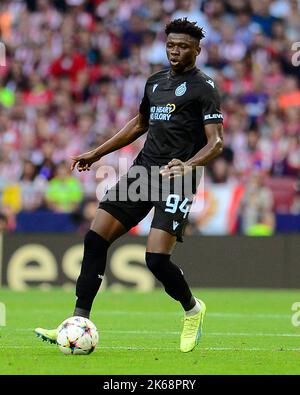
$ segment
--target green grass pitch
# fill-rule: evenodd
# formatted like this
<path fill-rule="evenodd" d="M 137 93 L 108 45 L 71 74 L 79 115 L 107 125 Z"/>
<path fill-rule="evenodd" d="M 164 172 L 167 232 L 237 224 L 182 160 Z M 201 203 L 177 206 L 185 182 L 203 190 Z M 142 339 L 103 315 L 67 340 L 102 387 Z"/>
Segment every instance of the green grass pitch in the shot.
<path fill-rule="evenodd" d="M 161 289 L 148 293 L 138 293 L 130 290 L 117 293 L 108 290 L 99 293 L 93 307 L 92 320 L 97 326 L 100 336 L 100 341 L 94 353 L 84 356 L 63 355 L 56 346 L 43 342 L 34 336 L 33 329 L 39 326 L 53 328 L 73 313 L 74 293 L 56 289 L 45 291 L 34 289 L 24 292 L 16 292 L 6 289 L 0 289 L 0 301 L 5 304 L 7 313 L 6 326 L 0 327 L 0 374 L 96 374 L 100 375 L 157 374 L 185 374 L 300 374 L 300 328 L 292 325 L 292 304 L 300 299 L 298 290 L 269 290 L 195 289 L 194 294 L 206 301 L 207 311 L 202 338 L 197 348 L 192 352 L 186 354 L 179 352 L 179 339 L 182 326 L 182 312 L 179 304 L 167 296 Z"/>

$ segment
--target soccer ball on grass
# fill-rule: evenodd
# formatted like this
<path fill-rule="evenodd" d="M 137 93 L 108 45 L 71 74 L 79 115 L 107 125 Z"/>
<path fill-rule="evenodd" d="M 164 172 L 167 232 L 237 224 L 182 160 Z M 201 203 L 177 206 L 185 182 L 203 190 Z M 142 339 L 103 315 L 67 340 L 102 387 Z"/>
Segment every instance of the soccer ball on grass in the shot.
<path fill-rule="evenodd" d="M 99 337 L 97 329 L 93 322 L 86 318 L 78 316 L 74 316 L 65 320 L 60 324 L 58 328 L 57 339 L 57 343 L 61 351 L 65 354 L 87 355 L 93 352 L 98 342 Z"/>

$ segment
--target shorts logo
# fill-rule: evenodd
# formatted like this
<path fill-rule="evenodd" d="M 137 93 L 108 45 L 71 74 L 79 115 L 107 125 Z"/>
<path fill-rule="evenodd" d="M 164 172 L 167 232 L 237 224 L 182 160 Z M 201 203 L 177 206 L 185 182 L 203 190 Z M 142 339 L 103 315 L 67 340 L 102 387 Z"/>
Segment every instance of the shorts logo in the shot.
<path fill-rule="evenodd" d="M 176 88 L 175 93 L 176 96 L 181 96 L 185 94 L 187 88 L 186 87 L 186 82 L 183 83 Z"/>
<path fill-rule="evenodd" d="M 152 90 L 153 94 L 154 93 L 158 85 L 159 84 L 154 84 Z"/>
<path fill-rule="evenodd" d="M 179 224 L 177 221 L 173 221 L 173 230 L 175 231 Z"/>

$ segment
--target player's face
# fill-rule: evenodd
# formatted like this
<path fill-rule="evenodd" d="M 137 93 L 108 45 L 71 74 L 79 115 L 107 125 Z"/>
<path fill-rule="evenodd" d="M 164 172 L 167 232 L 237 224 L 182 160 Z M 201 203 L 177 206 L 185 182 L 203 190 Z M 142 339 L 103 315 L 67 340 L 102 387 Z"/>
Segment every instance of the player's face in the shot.
<path fill-rule="evenodd" d="M 184 71 L 194 66 L 196 59 L 200 52 L 200 48 L 197 40 L 187 34 L 179 33 L 170 33 L 167 38 L 166 47 L 166 53 L 172 69 L 176 73 Z"/>

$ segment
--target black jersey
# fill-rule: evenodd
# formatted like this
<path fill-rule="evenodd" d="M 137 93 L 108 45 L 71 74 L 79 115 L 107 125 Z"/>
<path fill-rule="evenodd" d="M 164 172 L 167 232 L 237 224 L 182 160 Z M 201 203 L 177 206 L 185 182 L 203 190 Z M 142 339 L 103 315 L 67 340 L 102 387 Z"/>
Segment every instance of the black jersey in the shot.
<path fill-rule="evenodd" d="M 220 97 L 213 80 L 195 67 L 190 70 L 179 75 L 172 75 L 170 69 L 163 70 L 150 76 L 146 83 L 144 94 L 139 110 L 143 115 L 149 119 L 149 128 L 147 138 L 143 148 L 134 163 L 147 167 L 155 165 L 161 166 L 166 164 L 174 158 L 186 161 L 192 157 L 203 147 L 208 143 L 204 129 L 204 125 L 208 123 L 218 123 L 224 121 L 220 108 Z"/>

